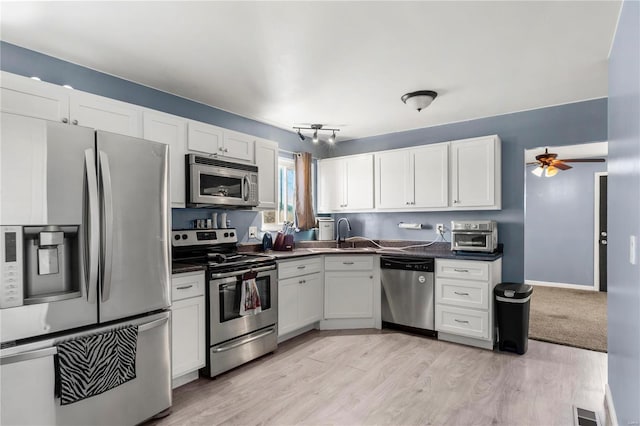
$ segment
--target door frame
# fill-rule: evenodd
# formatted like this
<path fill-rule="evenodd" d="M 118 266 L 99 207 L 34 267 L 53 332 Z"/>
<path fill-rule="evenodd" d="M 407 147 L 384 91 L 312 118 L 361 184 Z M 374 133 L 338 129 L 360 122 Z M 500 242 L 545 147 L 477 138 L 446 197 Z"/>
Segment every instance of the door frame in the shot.
<path fill-rule="evenodd" d="M 594 276 L 593 283 L 594 281 L 593 291 L 600 291 L 599 262 L 600 246 L 599 242 L 600 238 L 599 232 L 600 212 L 599 204 L 600 196 L 600 185 L 599 180 L 601 176 L 608 176 L 608 172 L 596 172 L 594 175 L 594 243 L 594 255 L 593 259 L 594 265 Z"/>

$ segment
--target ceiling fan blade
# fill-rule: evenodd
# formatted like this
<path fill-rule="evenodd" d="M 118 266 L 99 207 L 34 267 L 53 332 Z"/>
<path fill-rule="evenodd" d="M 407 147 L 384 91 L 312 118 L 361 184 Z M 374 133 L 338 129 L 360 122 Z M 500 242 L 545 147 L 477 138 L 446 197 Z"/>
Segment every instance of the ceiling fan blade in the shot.
<path fill-rule="evenodd" d="M 541 163 L 537 162 L 528 162 L 530 163 L 526 163 L 526 165 L 538 165 Z"/>
<path fill-rule="evenodd" d="M 604 162 L 607 160 L 603 158 L 585 158 L 583 159 L 563 159 L 560 161 L 567 162 L 581 162 L 585 163 L 592 162 Z"/>
<path fill-rule="evenodd" d="M 573 168 L 562 161 L 560 160 L 555 160 L 551 162 L 551 165 L 561 170 L 567 170 Z"/>

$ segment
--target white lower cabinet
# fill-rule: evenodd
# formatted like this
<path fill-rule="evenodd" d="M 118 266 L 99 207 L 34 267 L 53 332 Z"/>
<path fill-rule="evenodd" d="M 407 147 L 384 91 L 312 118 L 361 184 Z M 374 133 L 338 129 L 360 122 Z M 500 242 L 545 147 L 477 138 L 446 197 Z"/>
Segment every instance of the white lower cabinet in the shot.
<path fill-rule="evenodd" d="M 369 255 L 331 255 L 325 257 L 325 265 L 324 321 L 321 325 L 323 329 L 352 328 L 380 328 L 380 296 L 379 267 L 375 261 L 380 257 Z"/>
<path fill-rule="evenodd" d="M 321 255 L 288 261 L 282 261 L 278 263 L 278 337 L 282 336 L 310 325 L 322 319 L 323 307 L 322 259 Z"/>
<path fill-rule="evenodd" d="M 447 259 L 436 259 L 435 293 L 435 327 L 438 332 L 438 339 L 492 349 L 495 343 L 494 304 L 493 289 L 501 280 L 501 258 L 494 261 L 474 261 Z"/>
<path fill-rule="evenodd" d="M 172 375 L 174 388 L 197 378 L 199 369 L 205 366 L 206 359 L 205 340 L 205 304 L 204 289 L 205 283 L 204 272 L 190 272 L 188 273 L 176 274 L 172 275 L 172 320 L 171 324 L 172 340 Z"/>

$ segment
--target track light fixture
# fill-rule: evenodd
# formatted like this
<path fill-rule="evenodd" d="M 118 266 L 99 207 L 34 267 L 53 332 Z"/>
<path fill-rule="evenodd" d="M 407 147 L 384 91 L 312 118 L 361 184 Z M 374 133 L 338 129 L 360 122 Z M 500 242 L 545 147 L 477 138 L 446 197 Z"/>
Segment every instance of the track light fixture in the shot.
<path fill-rule="evenodd" d="M 301 141 L 303 141 L 307 138 L 301 133 L 301 130 L 313 130 L 312 143 L 319 143 L 319 137 L 318 132 L 327 131 L 333 134 L 326 140 L 330 144 L 334 144 L 336 140 L 336 132 L 340 131 L 340 129 L 334 128 L 323 128 L 323 124 L 311 124 L 310 127 L 303 127 L 295 126 L 292 128 L 297 130 L 297 134 Z"/>

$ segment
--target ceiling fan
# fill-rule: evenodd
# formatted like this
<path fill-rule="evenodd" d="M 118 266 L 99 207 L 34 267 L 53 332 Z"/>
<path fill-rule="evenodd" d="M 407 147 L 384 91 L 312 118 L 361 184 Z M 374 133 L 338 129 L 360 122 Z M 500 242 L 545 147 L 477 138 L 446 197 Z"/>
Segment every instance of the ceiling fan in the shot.
<path fill-rule="evenodd" d="M 592 158 L 570 159 L 558 159 L 556 153 L 549 153 L 547 148 L 545 148 L 545 152 L 535 157 L 536 161 L 534 162 L 527 163 L 527 165 L 538 165 L 532 172 L 535 175 L 539 177 L 544 173 L 546 177 L 551 177 L 557 174 L 559 170 L 567 170 L 573 167 L 565 163 L 572 162 L 576 163 L 599 162 L 605 162 L 605 158 Z"/>

